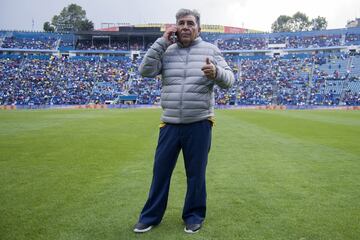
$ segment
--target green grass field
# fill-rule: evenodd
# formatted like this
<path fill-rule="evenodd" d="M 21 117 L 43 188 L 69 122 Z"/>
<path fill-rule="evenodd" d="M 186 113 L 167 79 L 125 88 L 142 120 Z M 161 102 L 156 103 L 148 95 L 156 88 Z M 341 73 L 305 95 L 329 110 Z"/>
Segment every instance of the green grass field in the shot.
<path fill-rule="evenodd" d="M 217 123 L 213 130 L 213 140 L 207 171 L 208 209 L 203 229 L 197 235 L 184 234 L 181 216 L 186 184 L 182 157 L 178 162 L 172 180 L 167 211 L 162 223 L 150 232 L 140 235 L 133 233 L 132 228 L 146 199 L 152 175 L 153 156 L 158 135 L 158 124 L 161 111 L 156 109 L 148 110 L 35 110 L 0 111 L 0 240 L 33 239 L 55 240 L 60 239 L 122 239 L 274 239 L 295 240 L 326 239 L 360 239 L 360 111 L 295 111 L 217 110 Z"/>

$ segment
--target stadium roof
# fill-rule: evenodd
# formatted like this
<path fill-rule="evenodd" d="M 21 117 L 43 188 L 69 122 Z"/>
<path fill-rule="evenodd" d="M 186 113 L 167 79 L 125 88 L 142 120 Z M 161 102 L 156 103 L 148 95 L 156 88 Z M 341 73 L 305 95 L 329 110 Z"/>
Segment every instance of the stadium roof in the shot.
<path fill-rule="evenodd" d="M 149 23 L 150 24 L 138 24 L 134 25 L 126 24 L 113 24 L 107 23 L 108 27 L 101 28 L 96 30 L 97 31 L 110 31 L 108 32 L 117 31 L 121 31 L 121 29 L 127 29 L 131 28 L 138 29 L 143 29 L 145 32 L 147 28 L 159 28 L 161 32 L 164 32 L 168 27 L 175 25 L 173 24 Z M 201 26 L 201 30 L 202 32 L 213 33 L 234 33 L 232 34 L 241 33 L 258 33 L 262 31 L 260 31 L 251 29 L 235 27 L 218 25 L 202 24 Z M 104 26 L 104 24 L 101 25 Z"/>

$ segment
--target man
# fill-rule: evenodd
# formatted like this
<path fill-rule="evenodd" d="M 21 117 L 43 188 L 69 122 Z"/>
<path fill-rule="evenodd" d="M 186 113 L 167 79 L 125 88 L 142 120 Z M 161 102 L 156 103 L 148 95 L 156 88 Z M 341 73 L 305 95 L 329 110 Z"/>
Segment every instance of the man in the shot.
<path fill-rule="evenodd" d="M 215 84 L 224 88 L 230 87 L 234 81 L 234 74 L 223 58 L 218 48 L 210 43 L 204 42 L 199 36 L 200 30 L 200 15 L 196 10 L 180 9 L 176 15 L 176 25 L 167 29 L 161 38 L 157 39 L 146 54 L 139 68 L 140 73 L 145 77 L 154 77 L 161 73 L 162 80 L 161 105 L 163 109 L 162 122 L 155 157 L 152 183 L 147 201 L 134 228 L 137 233 L 149 231 L 154 226 L 160 223 L 166 209 L 171 176 L 181 149 L 183 153 L 187 180 L 187 190 L 182 217 L 185 224 L 185 233 L 195 233 L 200 229 L 204 220 L 206 211 L 206 197 L 205 174 L 209 150 L 211 143 L 211 131 L 214 114 L 214 94 L 213 89 Z M 174 34 L 177 34 L 177 42 L 174 41 Z"/>

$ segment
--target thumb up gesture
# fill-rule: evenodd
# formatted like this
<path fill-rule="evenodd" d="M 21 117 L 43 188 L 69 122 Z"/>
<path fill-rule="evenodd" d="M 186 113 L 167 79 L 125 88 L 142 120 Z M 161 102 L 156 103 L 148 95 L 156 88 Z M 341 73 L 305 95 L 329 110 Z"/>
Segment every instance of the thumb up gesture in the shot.
<path fill-rule="evenodd" d="M 200 69 L 203 71 L 205 76 L 210 79 L 215 79 L 216 77 L 216 68 L 214 64 L 210 62 L 210 60 L 207 56 L 206 61 L 205 65 Z"/>

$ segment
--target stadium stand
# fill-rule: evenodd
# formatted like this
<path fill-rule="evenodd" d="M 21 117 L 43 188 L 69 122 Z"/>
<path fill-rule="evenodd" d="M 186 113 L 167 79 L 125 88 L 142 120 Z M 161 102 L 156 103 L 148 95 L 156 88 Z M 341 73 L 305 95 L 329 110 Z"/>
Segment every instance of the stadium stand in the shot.
<path fill-rule="evenodd" d="M 72 105 L 116 103 L 130 102 L 140 104 L 159 104 L 161 89 L 161 78 L 143 78 L 137 70 L 142 56 L 156 38 L 134 36 L 131 41 L 125 37 L 93 38 L 84 38 L 68 33 L 56 33 L 0 31 L 0 105 Z M 236 83 L 228 90 L 215 89 L 215 96 L 217 105 L 253 105 L 336 106 L 340 105 L 353 106 L 360 106 L 360 28 L 353 29 L 340 29 L 310 32 L 288 33 L 223 34 L 219 33 L 202 33 L 203 39 L 218 45 L 236 75 Z"/>

